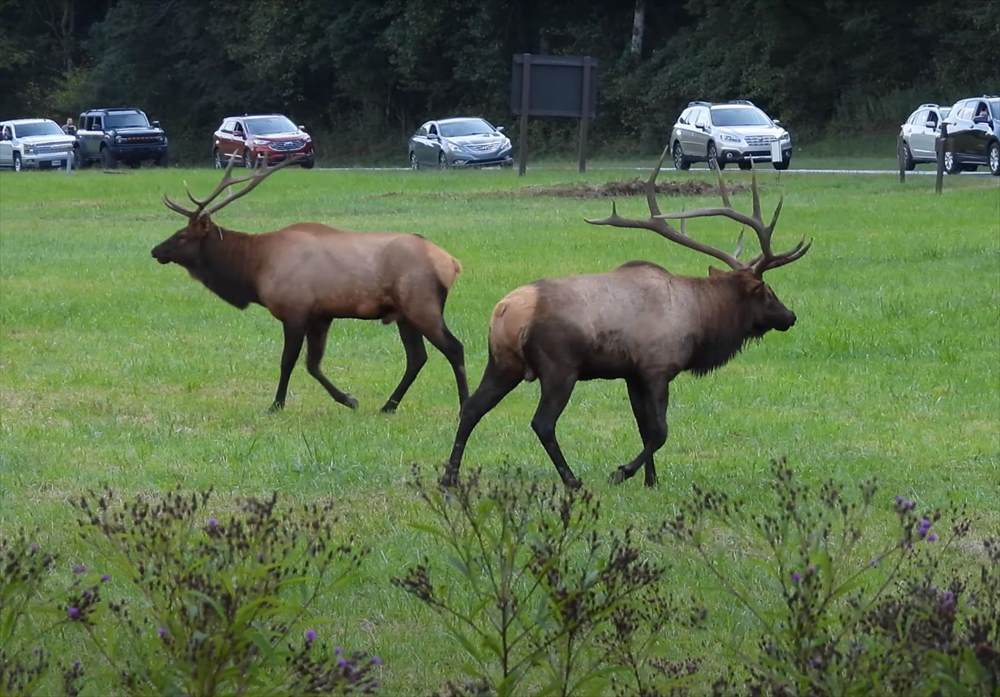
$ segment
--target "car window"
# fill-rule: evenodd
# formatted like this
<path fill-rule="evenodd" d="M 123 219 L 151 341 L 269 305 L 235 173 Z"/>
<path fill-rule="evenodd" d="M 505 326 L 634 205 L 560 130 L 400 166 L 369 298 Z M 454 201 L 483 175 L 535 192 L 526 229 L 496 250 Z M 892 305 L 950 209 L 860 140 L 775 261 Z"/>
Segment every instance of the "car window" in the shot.
<path fill-rule="evenodd" d="M 232 131 L 234 135 L 241 136 L 241 137 L 245 135 L 244 125 L 238 121 L 234 123 Z"/>
<path fill-rule="evenodd" d="M 429 128 L 429 134 L 432 135 L 438 135 L 438 129 L 436 124 L 431 124 Z"/>
<path fill-rule="evenodd" d="M 3 136 L 6 141 L 14 137 L 13 136 L 12 131 L 10 126 L 4 126 L 0 132 Z"/>
<path fill-rule="evenodd" d="M 427 124 L 423 124 L 417 131 L 417 135 L 420 136 L 426 136 L 428 132 L 428 128 Z"/>
<path fill-rule="evenodd" d="M 992 116 L 995 120 L 1000 120 L 1000 99 L 989 100 L 988 104 L 991 110 Z"/>
<path fill-rule="evenodd" d="M 974 104 L 973 111 L 973 117 L 989 117 L 989 111 L 987 105 L 985 101 L 981 101 Z"/>
<path fill-rule="evenodd" d="M 689 124 L 689 120 L 691 113 L 692 109 L 688 108 L 683 111 L 678 120 L 679 123 L 685 125 Z"/>
<path fill-rule="evenodd" d="M 232 119 L 224 120 L 219 130 L 225 133 L 233 133 L 233 123 L 234 123 Z"/>
<path fill-rule="evenodd" d="M 696 126 L 708 126 L 708 110 L 704 108 L 697 108 L 694 117 L 694 122 Z"/>
<path fill-rule="evenodd" d="M 936 128 L 939 120 L 938 113 L 934 110 L 927 110 L 924 115 L 923 120 L 924 124 L 929 123 L 933 124 L 932 127 Z"/>

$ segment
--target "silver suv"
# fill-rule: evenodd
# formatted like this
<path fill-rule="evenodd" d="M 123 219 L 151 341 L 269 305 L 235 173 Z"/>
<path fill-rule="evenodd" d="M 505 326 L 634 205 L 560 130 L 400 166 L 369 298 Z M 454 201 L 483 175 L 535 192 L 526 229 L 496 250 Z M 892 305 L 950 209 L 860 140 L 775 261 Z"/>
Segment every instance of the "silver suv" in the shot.
<path fill-rule="evenodd" d="M 750 101 L 738 100 L 724 103 L 714 103 L 699 101 L 691 102 L 678 119 L 671 132 L 670 147 L 676 169 L 687 170 L 692 162 L 704 161 L 710 164 L 716 161 L 720 169 L 734 161 L 743 170 L 750 169 L 755 161 L 771 161 L 775 169 L 786 170 L 790 164 L 792 149 L 790 134 L 782 127 L 780 121 L 774 120 Z"/>
<path fill-rule="evenodd" d="M 8 167 L 20 172 L 25 167 L 64 167 L 68 162 L 72 166 L 75 155 L 76 138 L 64 133 L 56 123 L 48 119 L 18 119 L 0 122 L 0 168 Z"/>
<path fill-rule="evenodd" d="M 950 110 L 933 103 L 921 104 L 901 126 L 897 147 L 897 158 L 907 171 L 912 171 L 918 163 L 936 163 L 936 142 L 941 122 L 946 119 Z"/>

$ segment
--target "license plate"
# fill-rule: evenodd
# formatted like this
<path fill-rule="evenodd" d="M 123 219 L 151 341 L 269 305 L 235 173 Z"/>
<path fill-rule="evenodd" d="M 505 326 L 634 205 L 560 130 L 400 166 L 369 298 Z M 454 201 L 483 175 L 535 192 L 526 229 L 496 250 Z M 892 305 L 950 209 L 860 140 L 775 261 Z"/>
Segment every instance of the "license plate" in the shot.
<path fill-rule="evenodd" d="M 771 142 L 771 156 L 772 162 L 782 162 L 782 157 L 780 141 L 779 142 L 777 139 Z"/>

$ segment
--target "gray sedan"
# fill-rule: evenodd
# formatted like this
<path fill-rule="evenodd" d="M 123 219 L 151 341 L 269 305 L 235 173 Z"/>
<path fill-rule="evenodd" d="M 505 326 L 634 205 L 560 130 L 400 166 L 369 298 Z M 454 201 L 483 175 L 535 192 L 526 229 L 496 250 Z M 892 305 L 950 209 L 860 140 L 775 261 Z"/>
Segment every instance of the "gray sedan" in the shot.
<path fill-rule="evenodd" d="M 497 165 L 509 166 L 513 163 L 511 142 L 503 133 L 503 126 L 495 127 L 482 118 L 450 118 L 425 122 L 409 140 L 408 147 L 409 164 L 412 169 L 427 167 L 441 168 Z"/>

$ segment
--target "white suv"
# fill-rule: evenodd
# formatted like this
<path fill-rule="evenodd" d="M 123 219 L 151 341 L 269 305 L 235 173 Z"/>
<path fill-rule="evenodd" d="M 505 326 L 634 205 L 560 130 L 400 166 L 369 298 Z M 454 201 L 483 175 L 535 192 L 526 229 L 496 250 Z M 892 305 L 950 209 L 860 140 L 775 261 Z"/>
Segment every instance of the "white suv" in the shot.
<path fill-rule="evenodd" d="M 72 167 L 75 156 L 76 138 L 63 132 L 54 121 L 47 119 L 20 119 L 0 122 L 0 168 L 8 167 L 20 172 L 24 167 L 64 167 L 68 161 Z"/>
<path fill-rule="evenodd" d="M 751 102 L 743 100 L 722 103 L 690 102 L 671 130 L 670 147 L 676 169 L 687 170 L 692 162 L 705 161 L 711 166 L 715 161 L 721 169 L 728 163 L 735 162 L 742 169 L 750 169 L 755 161 L 771 161 L 775 169 L 786 170 L 790 163 L 792 151 L 791 135 L 782 127 L 780 121 L 774 120 Z"/>

